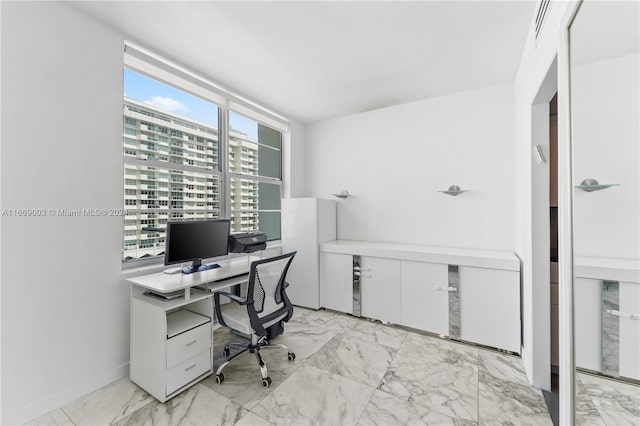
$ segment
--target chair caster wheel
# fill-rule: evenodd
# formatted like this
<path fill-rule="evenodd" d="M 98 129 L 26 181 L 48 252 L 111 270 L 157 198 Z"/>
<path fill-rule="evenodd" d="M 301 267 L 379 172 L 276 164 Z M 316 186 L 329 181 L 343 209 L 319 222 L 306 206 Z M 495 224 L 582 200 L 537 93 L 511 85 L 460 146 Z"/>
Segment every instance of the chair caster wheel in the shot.
<path fill-rule="evenodd" d="M 287 355 L 288 361 L 294 361 L 296 357 L 295 353 L 291 352 Z"/>
<path fill-rule="evenodd" d="M 221 384 L 224 380 L 224 375 L 222 373 L 215 375 L 215 379 L 217 384 Z"/>
<path fill-rule="evenodd" d="M 268 388 L 272 382 L 270 377 L 267 377 L 262 379 L 262 384 L 263 386 Z"/>
<path fill-rule="evenodd" d="M 230 354 L 230 350 L 228 346 L 223 349 L 223 354 L 226 359 L 227 356 L 228 358 Z"/>

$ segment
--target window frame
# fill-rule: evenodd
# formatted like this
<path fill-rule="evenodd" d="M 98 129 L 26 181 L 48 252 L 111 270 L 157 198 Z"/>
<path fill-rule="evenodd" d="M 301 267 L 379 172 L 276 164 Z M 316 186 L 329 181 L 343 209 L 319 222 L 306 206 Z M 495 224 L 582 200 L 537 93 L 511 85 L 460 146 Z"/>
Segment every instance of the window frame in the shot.
<path fill-rule="evenodd" d="M 124 154 L 126 144 L 122 141 L 123 186 L 122 191 L 123 205 L 126 209 L 125 165 L 152 167 L 162 169 L 201 173 L 210 176 L 217 176 L 219 191 L 219 207 L 217 211 L 220 218 L 231 218 L 231 179 L 248 180 L 278 185 L 280 200 L 283 196 L 284 154 L 284 140 L 289 131 L 289 121 L 285 118 L 181 66 L 126 40 L 123 69 L 127 69 L 218 106 L 218 168 L 209 169 L 187 164 L 178 164 L 166 161 L 133 158 Z M 280 133 L 280 177 L 278 178 L 231 172 L 229 158 L 230 149 L 229 126 L 229 112 L 240 114 Z M 121 263 L 123 270 L 145 266 L 150 266 L 163 264 L 163 257 L 159 255 L 125 260 L 125 252 L 126 216 L 122 216 Z M 253 212 L 281 212 L 281 210 L 249 210 Z M 280 240 L 281 234 L 278 239 L 270 240 L 271 244 Z M 233 212 L 242 212 L 242 208 Z M 123 120 L 123 137 L 125 124 Z M 257 146 L 263 146 L 256 141 Z M 275 148 L 263 145 L 271 149 Z"/>

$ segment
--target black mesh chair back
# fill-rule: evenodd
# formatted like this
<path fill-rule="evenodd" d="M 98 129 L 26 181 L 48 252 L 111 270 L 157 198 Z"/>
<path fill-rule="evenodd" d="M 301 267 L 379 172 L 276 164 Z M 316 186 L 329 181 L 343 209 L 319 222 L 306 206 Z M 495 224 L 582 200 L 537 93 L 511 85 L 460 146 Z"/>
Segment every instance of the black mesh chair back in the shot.
<path fill-rule="evenodd" d="M 251 266 L 247 292 L 248 297 L 252 297 L 253 303 L 248 303 L 247 308 L 252 327 L 258 336 L 268 335 L 266 329 L 276 323 L 288 320 L 292 315 L 293 307 L 286 294 L 285 290 L 287 285 L 285 280 L 288 269 L 295 254 L 295 252 L 275 257 L 253 262 Z"/>

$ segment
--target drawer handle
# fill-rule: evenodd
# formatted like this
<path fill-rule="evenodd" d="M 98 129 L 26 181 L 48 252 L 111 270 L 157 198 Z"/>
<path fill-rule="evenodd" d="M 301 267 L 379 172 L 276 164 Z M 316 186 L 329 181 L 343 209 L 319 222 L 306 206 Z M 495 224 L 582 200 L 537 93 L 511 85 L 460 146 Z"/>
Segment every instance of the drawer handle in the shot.
<path fill-rule="evenodd" d="M 196 364 L 192 364 L 192 365 L 186 368 L 185 367 L 185 371 L 188 371 L 196 367 Z"/>
<path fill-rule="evenodd" d="M 198 342 L 196 341 L 198 340 L 194 340 L 190 342 L 184 345 L 187 346 L 187 347 L 192 345 Z"/>

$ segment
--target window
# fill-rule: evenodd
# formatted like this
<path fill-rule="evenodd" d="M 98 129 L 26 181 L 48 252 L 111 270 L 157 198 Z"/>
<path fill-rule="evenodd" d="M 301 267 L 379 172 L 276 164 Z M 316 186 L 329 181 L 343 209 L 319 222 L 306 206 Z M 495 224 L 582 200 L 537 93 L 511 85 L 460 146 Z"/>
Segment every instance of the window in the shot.
<path fill-rule="evenodd" d="M 270 128 L 240 114 L 233 112 L 229 112 L 229 154 L 231 221 L 232 231 L 261 231 L 266 233 L 270 239 L 280 239 L 281 165 L 282 134 L 278 131 Z"/>
<path fill-rule="evenodd" d="M 219 140 L 218 123 L 219 107 L 125 68 L 124 73 L 124 99 L 123 103 L 124 127 L 123 136 L 128 135 L 124 140 L 125 205 L 127 212 L 125 219 L 124 260 L 156 256 L 164 253 L 164 233 L 157 231 L 166 225 L 167 220 L 184 219 L 204 219 L 221 217 L 220 190 Z M 181 149 L 172 148 L 175 140 L 162 136 L 170 133 L 181 138 L 186 136 L 202 137 L 210 153 L 195 164 L 187 158 L 188 154 Z M 190 183 L 199 179 L 208 183 L 206 189 L 195 190 Z M 209 202 L 204 206 L 195 203 L 190 195 L 195 193 L 197 198 Z M 131 229 L 131 223 L 135 223 L 135 229 Z"/>
<path fill-rule="evenodd" d="M 241 108 L 243 115 L 194 95 L 193 87 L 179 91 L 179 85 L 171 86 L 130 69 L 124 68 L 123 126 L 124 202 L 127 213 L 123 222 L 124 229 L 123 256 L 124 261 L 158 256 L 164 253 L 165 236 L 163 231 L 168 221 L 219 218 L 231 218 L 233 231 L 261 231 L 267 233 L 269 241 L 280 239 L 280 217 L 282 153 L 282 132 L 250 117 L 251 113 Z M 220 129 L 218 123 L 229 123 L 226 128 Z M 162 75 L 162 81 L 173 81 Z"/>

